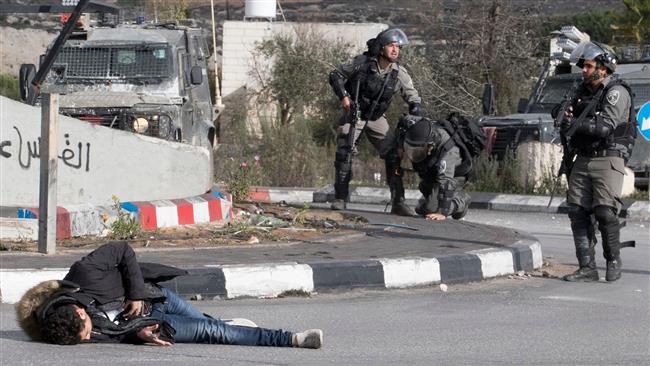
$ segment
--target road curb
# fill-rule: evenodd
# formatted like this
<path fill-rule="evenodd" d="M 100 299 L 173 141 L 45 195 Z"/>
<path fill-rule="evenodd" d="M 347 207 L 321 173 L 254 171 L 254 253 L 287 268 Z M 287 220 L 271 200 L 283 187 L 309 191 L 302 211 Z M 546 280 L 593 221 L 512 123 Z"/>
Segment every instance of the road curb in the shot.
<path fill-rule="evenodd" d="M 122 208 L 136 216 L 145 230 L 155 230 L 161 228 L 200 223 L 228 223 L 232 217 L 232 196 L 216 185 L 211 193 L 182 199 L 122 203 Z M 72 205 L 57 208 L 57 239 L 64 239 L 81 236 L 104 236 L 109 225 L 118 215 L 112 207 L 85 205 Z M 565 199 L 555 196 L 549 206 L 550 196 L 512 195 L 482 192 L 468 192 L 472 200 L 469 208 L 478 209 L 523 212 L 540 212 L 566 214 L 568 209 Z M 334 200 L 333 186 L 329 185 L 321 188 L 298 188 L 252 187 L 249 196 L 252 201 L 270 203 L 282 202 L 295 205 L 330 202 Z M 37 240 L 38 230 L 38 208 L 2 208 L 3 213 L 0 219 L 0 239 L 15 240 Z M 389 203 L 390 193 L 387 188 L 367 187 L 356 187 L 351 190 L 350 203 L 385 205 Z M 650 220 L 650 201 L 639 201 L 625 200 L 621 216 L 636 220 Z M 406 203 L 414 207 L 421 196 L 419 190 L 405 190 Z M 7 215 L 11 210 L 13 214 Z"/>
<path fill-rule="evenodd" d="M 230 221 L 232 217 L 232 198 L 230 194 L 215 191 L 201 195 L 179 199 L 165 200 L 124 202 L 120 204 L 122 209 L 128 212 L 137 219 L 143 230 L 152 230 L 189 224 L 212 223 L 219 223 L 224 224 Z M 86 205 L 67 205 L 57 207 L 57 240 L 83 236 L 106 236 L 107 228 L 118 218 L 118 214 L 114 207 Z M 37 240 L 39 208 L 30 207 L 24 208 L 18 207 L 13 209 L 15 217 L 5 217 L 0 220 L 0 239 L 20 239 Z M 10 212 L 6 207 L 2 212 Z"/>
<path fill-rule="evenodd" d="M 541 244 L 533 238 L 522 240 L 509 246 L 436 257 L 411 257 L 325 262 L 288 262 L 248 265 L 211 265 L 198 268 L 186 268 L 190 275 L 178 277 L 162 284 L 187 297 L 200 296 L 205 299 L 222 298 L 228 299 L 242 297 L 276 297 L 288 291 L 303 291 L 307 293 L 358 288 L 406 288 L 444 283 L 451 284 L 472 282 L 508 275 L 522 271 L 531 271 L 542 266 Z M 62 278 L 68 270 L 56 268 L 0 270 L 0 291 L 3 303 L 15 303 L 31 287 L 44 280 Z"/>
<path fill-rule="evenodd" d="M 551 196 L 516 195 L 512 194 L 503 194 L 483 192 L 468 192 L 471 197 L 470 208 L 505 211 L 524 212 L 540 212 L 564 214 L 568 212 L 568 206 L 565 199 L 561 197 L 554 197 L 551 202 Z M 388 204 L 390 199 L 390 191 L 386 188 L 364 187 L 355 187 L 350 190 L 349 203 L 366 204 Z M 650 220 L 650 201 L 637 201 L 624 199 L 620 216 L 636 220 Z M 313 202 L 324 203 L 334 201 L 334 190 L 332 184 L 313 191 Z M 418 190 L 405 190 L 406 203 L 410 205 L 416 205 L 421 195 Z"/>

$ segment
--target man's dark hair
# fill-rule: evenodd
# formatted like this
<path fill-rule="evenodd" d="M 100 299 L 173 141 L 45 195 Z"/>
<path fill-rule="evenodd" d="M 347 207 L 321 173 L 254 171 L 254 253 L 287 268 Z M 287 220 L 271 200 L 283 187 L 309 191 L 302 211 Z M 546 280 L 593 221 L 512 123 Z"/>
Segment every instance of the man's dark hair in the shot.
<path fill-rule="evenodd" d="M 49 313 L 42 324 L 42 332 L 44 340 L 50 343 L 62 345 L 72 345 L 80 343 L 81 339 L 79 334 L 82 330 L 84 326 L 84 322 L 76 311 L 75 305 L 67 304 L 58 307 Z"/>

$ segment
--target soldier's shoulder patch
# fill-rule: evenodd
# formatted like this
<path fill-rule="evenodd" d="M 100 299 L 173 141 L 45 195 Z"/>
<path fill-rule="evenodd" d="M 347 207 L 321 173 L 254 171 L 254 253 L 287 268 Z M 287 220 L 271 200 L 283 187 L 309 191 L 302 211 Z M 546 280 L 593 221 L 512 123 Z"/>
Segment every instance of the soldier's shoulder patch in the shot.
<path fill-rule="evenodd" d="M 438 170 L 439 174 L 440 174 L 444 173 L 447 167 L 446 161 L 445 160 L 441 160 L 438 165 Z"/>
<path fill-rule="evenodd" d="M 615 106 L 616 105 L 620 97 L 620 93 L 619 90 L 610 90 L 606 96 L 607 102 L 613 106 Z"/>

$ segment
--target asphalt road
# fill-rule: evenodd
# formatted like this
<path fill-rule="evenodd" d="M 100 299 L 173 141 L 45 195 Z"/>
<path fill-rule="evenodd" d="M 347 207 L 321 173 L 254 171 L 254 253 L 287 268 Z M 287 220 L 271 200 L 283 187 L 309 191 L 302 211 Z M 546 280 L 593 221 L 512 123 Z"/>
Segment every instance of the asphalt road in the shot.
<path fill-rule="evenodd" d="M 253 299 L 226 301 L 206 301 L 194 303 L 202 310 L 220 317 L 248 317 L 262 326 L 297 330 L 318 327 L 325 331 L 325 347 L 320 350 L 287 349 L 209 345 L 177 345 L 167 348 L 121 345 L 88 345 L 65 347 L 28 342 L 15 324 L 12 305 L 0 305 L 0 364 L 5 365 L 29 365 L 46 362 L 50 365 L 83 365 L 136 363 L 142 365 L 172 364 L 177 365 L 295 365 L 310 364 L 333 365 L 433 365 L 650 365 L 650 235 L 647 223 L 632 222 L 624 229 L 623 240 L 637 239 L 637 248 L 623 250 L 624 277 L 616 283 L 567 283 L 556 279 L 535 277 L 524 280 L 503 278 L 479 283 L 452 286 L 444 293 L 437 286 L 418 289 L 319 294 L 311 298 Z M 467 216 L 469 221 L 506 226 L 530 232 L 541 240 L 545 257 L 554 264 L 574 264 L 572 241 L 566 216 L 560 215 L 488 212 L 474 210 Z M 600 249 L 598 255 L 599 267 L 604 266 Z"/>

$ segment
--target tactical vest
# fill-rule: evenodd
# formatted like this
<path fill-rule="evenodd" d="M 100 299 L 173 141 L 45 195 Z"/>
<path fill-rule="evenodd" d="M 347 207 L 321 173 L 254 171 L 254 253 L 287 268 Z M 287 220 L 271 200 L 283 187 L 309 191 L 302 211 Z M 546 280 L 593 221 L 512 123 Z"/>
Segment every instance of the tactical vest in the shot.
<path fill-rule="evenodd" d="M 620 79 L 614 79 L 604 88 L 600 91 L 593 94 L 589 93 L 583 85 L 577 93 L 580 100 L 574 107 L 574 116 L 579 116 L 595 97 L 599 99 L 595 107 L 585 118 L 593 119 L 603 109 L 604 103 L 607 103 L 606 97 L 610 89 L 615 86 L 620 85 L 626 89 L 630 97 L 630 105 L 628 121 L 619 124 L 610 135 L 604 138 L 581 134 L 576 134 L 571 140 L 571 145 L 577 150 L 588 154 L 614 148 L 616 144 L 624 146 L 626 150 L 622 157 L 627 161 L 632 152 L 637 132 L 637 121 L 634 111 L 633 92 L 627 83 Z"/>
<path fill-rule="evenodd" d="M 396 90 L 396 85 L 398 80 L 399 66 L 382 76 L 379 72 L 375 58 L 368 58 L 368 61 L 360 66 L 359 71 L 356 76 L 347 82 L 345 86 L 348 93 L 354 98 L 357 77 L 360 81 L 359 88 L 359 103 L 362 120 L 375 120 L 381 117 L 389 108 L 393 95 Z"/>

